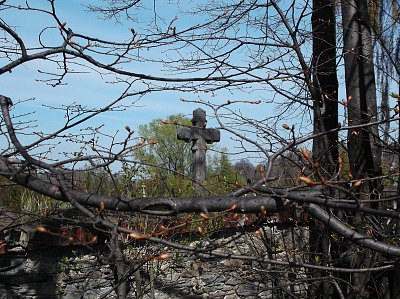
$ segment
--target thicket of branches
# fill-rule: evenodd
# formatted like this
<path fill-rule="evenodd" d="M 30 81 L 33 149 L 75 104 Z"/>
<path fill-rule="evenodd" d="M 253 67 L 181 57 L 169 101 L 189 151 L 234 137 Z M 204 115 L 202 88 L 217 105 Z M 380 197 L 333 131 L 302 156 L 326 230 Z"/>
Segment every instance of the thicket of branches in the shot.
<path fill-rule="evenodd" d="M 268 266 L 282 267 L 265 278 L 273 282 L 274 297 L 300 296 L 299 291 L 279 283 L 284 271 L 297 273 L 298 277 L 290 283 L 305 286 L 305 294 L 313 298 L 395 298 L 400 295 L 399 279 L 400 189 L 388 193 L 388 186 L 399 186 L 399 107 L 399 2 L 370 0 L 258 1 L 194 1 L 189 4 L 134 1 L 106 1 L 87 6 L 87 12 L 112 23 L 130 23 L 130 32 L 124 40 L 103 39 L 98 32 L 80 32 L 59 14 L 59 1 L 51 0 L 39 4 L 34 1 L 19 2 L 1 0 L 0 75 L 7 76 L 35 61 L 39 61 L 38 78 L 42 83 L 59 88 L 73 76 L 88 72 L 97 74 L 114 87 L 120 89 L 120 94 L 101 107 L 81 102 L 52 108 L 65 114 L 65 122 L 53 131 L 36 131 L 32 115 L 21 115 L 18 106 L 24 99 L 10 99 L 5 91 L 0 98 L 1 112 L 1 141 L 0 174 L 8 180 L 59 201 L 68 202 L 110 237 L 108 245 L 118 261 L 125 247 L 121 232 L 150 244 L 160 244 L 169 250 L 157 253 L 161 259 L 182 251 L 203 257 L 254 261 L 259 271 Z M 239 144 L 232 153 L 263 159 L 266 163 L 256 168 L 254 177 L 245 183 L 238 181 L 235 191 L 223 196 L 197 197 L 139 198 L 125 197 L 115 183 L 114 194 L 89 193 L 76 179 L 101 168 L 110 182 L 116 182 L 114 169 L 140 164 L 136 154 L 155 144 L 156 140 L 144 140 L 127 126 L 124 137 L 108 134 L 104 125 L 93 126 L 91 122 L 104 112 L 133 109 L 138 101 L 147 101 L 146 95 L 167 93 L 172 91 L 185 95 L 180 101 L 199 104 L 215 119 L 223 134 L 227 134 Z M 256 231 L 267 238 L 264 225 L 270 225 L 270 214 L 278 213 L 282 221 L 293 227 L 299 224 L 290 217 L 282 217 L 288 211 L 308 216 L 301 219 L 303 240 L 308 240 L 305 248 L 292 248 L 298 255 L 287 254 L 286 260 L 278 259 L 268 247 L 243 254 L 232 255 L 225 252 L 220 244 L 200 249 L 173 238 L 168 232 L 175 225 L 208 239 L 212 234 L 209 230 L 233 230 L 245 234 Z M 134 215 L 176 216 L 182 213 L 196 213 L 200 215 L 169 227 L 154 225 L 154 231 L 142 231 L 139 226 L 123 226 L 106 216 L 108 210 L 129 212 Z M 128 259 L 117 265 L 115 292 L 123 299 L 129 291 L 126 279 L 133 266 Z M 33 40 L 20 33 L 21 28 L 30 24 L 18 21 L 31 14 L 48 22 Z M 258 119 L 245 111 L 255 106 L 266 113 L 264 118 Z M 73 143 L 77 150 L 69 153 L 63 151 L 63 145 Z M 243 227 L 239 214 L 254 214 Z M 344 100 L 339 97 L 340 90 L 345 90 Z M 396 162 L 385 164 L 389 156 Z M 41 94 L 32 91 L 32 98 Z M 220 224 L 230 222 L 229 228 Z M 172 16 L 169 9 L 177 11 Z"/>

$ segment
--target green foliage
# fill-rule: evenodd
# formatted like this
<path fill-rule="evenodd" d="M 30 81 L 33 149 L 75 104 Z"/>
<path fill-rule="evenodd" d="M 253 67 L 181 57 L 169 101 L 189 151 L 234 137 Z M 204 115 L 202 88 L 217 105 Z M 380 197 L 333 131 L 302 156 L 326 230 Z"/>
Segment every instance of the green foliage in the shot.
<path fill-rule="evenodd" d="M 177 197 L 193 196 L 193 189 L 191 177 L 191 144 L 177 139 L 177 133 L 179 125 L 191 125 L 191 121 L 179 114 L 169 116 L 166 120 L 156 119 L 148 124 L 140 126 L 138 131 L 140 136 L 144 139 L 145 143 L 152 143 L 137 150 L 134 154 L 143 164 L 138 173 L 146 187 L 147 196 L 162 197 L 172 196 Z M 214 152 L 214 155 L 208 154 L 207 161 L 207 177 L 204 183 L 205 188 L 212 194 L 226 194 L 234 189 L 237 178 L 236 171 L 225 153 L 220 153 Z"/>
<path fill-rule="evenodd" d="M 2 177 L 0 179 L 0 193 L 1 205 L 9 209 L 17 211 L 21 211 L 33 213 L 38 214 L 44 214 L 50 209 L 62 207 L 69 207 L 69 204 L 60 202 L 38 193 L 18 185 L 13 184 L 9 181 Z"/>
<path fill-rule="evenodd" d="M 178 125 L 173 124 L 191 125 L 190 120 L 182 115 L 178 114 L 169 116 L 165 121 L 170 124 L 163 124 L 161 119 L 156 119 L 147 124 L 139 126 L 138 134 L 146 141 L 154 141 L 157 143 L 140 148 L 135 154 L 141 161 L 166 168 L 169 174 L 175 172 L 184 175 L 189 174 L 191 161 L 190 156 L 190 144 L 177 140 Z"/>
<path fill-rule="evenodd" d="M 83 189 L 85 191 L 90 193 L 94 193 L 104 195 L 111 195 L 115 194 L 115 189 L 110 178 L 110 175 L 103 169 L 98 169 L 90 171 L 85 171 L 84 175 L 80 178 L 75 180 L 75 185 L 79 188 Z"/>
<path fill-rule="evenodd" d="M 193 195 L 193 187 L 191 177 L 191 144 L 176 139 L 178 124 L 191 125 L 190 120 L 180 115 L 171 115 L 166 119 L 167 124 L 163 124 L 159 118 L 147 124 L 139 127 L 139 134 L 144 140 L 144 145 L 133 153 L 135 157 L 141 163 L 133 164 L 123 163 L 120 172 L 111 174 L 105 168 L 79 172 L 74 175 L 73 185 L 77 188 L 92 193 L 114 196 L 139 197 L 143 196 L 143 187 L 148 197 L 188 197 Z M 44 212 L 48 209 L 69 205 L 54 200 L 25 188 L 12 184 L 2 177 L 0 192 L 2 204 L 9 208 L 21 211 L 26 211 L 38 213 Z M 236 188 L 235 183 L 238 179 L 237 171 L 232 164 L 224 151 L 211 154 L 210 150 L 207 159 L 207 178 L 203 185 L 210 194 L 217 195 L 227 194 Z"/>
<path fill-rule="evenodd" d="M 143 187 L 148 197 L 189 197 L 193 195 L 193 186 L 191 178 L 191 144 L 177 139 L 178 124 L 191 125 L 191 120 L 178 114 L 169 116 L 163 123 L 159 118 L 154 120 L 148 124 L 139 127 L 139 134 L 144 140 L 144 145 L 133 153 L 134 157 L 141 163 L 133 164 L 123 163 L 120 172 L 111 174 L 105 169 L 99 169 L 77 172 L 74 176 L 73 184 L 77 188 L 92 193 L 114 196 L 139 197 L 143 196 Z M 48 209 L 61 206 L 65 207 L 70 206 L 66 203 L 61 203 L 25 188 L 12 184 L 2 177 L 1 182 L 0 194 L 3 205 L 16 210 L 43 213 Z M 211 195 L 227 194 L 236 188 L 235 181 L 241 181 L 236 170 L 224 151 L 209 153 L 207 159 L 207 178 L 204 185 Z"/>
<path fill-rule="evenodd" d="M 237 171 L 229 159 L 228 155 L 225 152 L 224 148 L 220 153 L 216 153 L 213 155 L 208 157 L 207 173 L 207 177 L 206 186 L 209 191 L 214 194 L 221 195 L 226 194 L 233 191 L 236 187 L 236 181 L 243 181 L 243 179 L 240 179 Z"/>
<path fill-rule="evenodd" d="M 141 197 L 141 190 L 137 180 L 140 172 L 140 167 L 136 164 L 123 163 L 121 170 L 117 173 L 110 173 L 103 168 L 92 170 L 85 170 L 81 175 L 77 175 L 74 181 L 75 187 L 83 190 L 86 192 L 104 195 L 113 196 L 136 197 Z"/>
<path fill-rule="evenodd" d="M 182 196 L 190 196 L 192 193 L 190 169 L 191 163 L 191 155 L 190 144 L 177 140 L 178 125 L 191 125 L 190 120 L 182 115 L 178 114 L 169 116 L 166 120 L 156 119 L 147 124 L 140 126 L 138 131 L 139 135 L 143 138 L 146 145 L 137 150 L 134 154 L 138 160 L 144 164 L 140 169 L 140 174 L 146 187 L 146 192 L 148 196 L 160 197 L 171 196 L 177 197 Z"/>

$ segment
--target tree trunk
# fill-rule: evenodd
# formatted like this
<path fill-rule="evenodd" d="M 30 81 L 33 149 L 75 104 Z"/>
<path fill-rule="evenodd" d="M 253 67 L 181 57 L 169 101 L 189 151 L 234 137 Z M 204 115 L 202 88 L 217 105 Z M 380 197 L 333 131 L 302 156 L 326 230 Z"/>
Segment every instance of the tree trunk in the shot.
<path fill-rule="evenodd" d="M 373 62 L 373 52 L 370 23 L 367 8 L 367 0 L 342 0 L 342 7 L 344 56 L 348 122 L 348 126 L 364 124 L 377 120 L 377 106 L 375 76 Z M 381 150 L 379 146 L 378 126 L 369 126 L 368 128 L 348 130 L 347 146 L 351 173 L 355 179 L 372 178 L 381 176 Z M 366 287 L 371 276 L 361 273 L 352 274 L 351 279 L 354 284 L 354 291 L 348 298 L 370 298 Z M 368 186 L 365 182 L 359 189 L 359 199 L 374 199 L 381 190 L 380 179 L 370 180 Z M 362 267 L 372 259 L 377 257 L 366 251 L 363 258 L 359 256 L 350 260 L 354 267 Z M 357 227 L 364 228 L 362 215 L 356 213 L 353 224 Z"/>
<path fill-rule="evenodd" d="M 338 124 L 338 85 L 336 67 L 336 30 L 335 5 L 333 0 L 313 0 L 312 24 L 313 40 L 313 58 L 312 62 L 314 95 L 318 97 L 313 99 L 314 117 L 314 134 L 325 132 L 337 128 Z M 338 158 L 338 134 L 335 132 L 318 137 L 313 140 L 313 160 L 320 163 L 323 175 L 328 179 L 332 178 L 336 170 Z M 311 219 L 309 244 L 310 250 L 310 262 L 315 262 L 320 259 L 321 265 L 327 265 L 330 258 L 329 246 L 330 240 L 330 231 L 321 224 Z M 322 278 L 321 282 L 314 283 L 310 289 L 310 295 L 314 298 L 329 298 L 331 294 L 330 282 L 324 279 L 329 274 L 324 271 L 313 271 L 311 276 L 317 279 Z"/>
<path fill-rule="evenodd" d="M 336 36 L 335 5 L 333 0 L 313 0 L 312 26 L 313 38 L 313 86 L 318 99 L 314 99 L 314 133 L 324 132 L 338 128 L 338 86 L 336 60 Z M 338 157 L 338 134 L 335 132 L 313 139 L 313 159 L 319 161 L 327 176 L 332 176 L 336 169 Z"/>
<path fill-rule="evenodd" d="M 342 5 L 343 28 L 344 34 L 344 50 L 345 72 L 348 118 L 348 124 L 353 125 L 366 124 L 372 121 L 376 121 L 377 112 L 376 88 L 373 61 L 372 42 L 367 10 L 367 1 L 343 0 Z M 357 179 L 376 176 L 381 174 L 381 152 L 377 133 L 378 131 L 377 126 L 369 126 L 368 128 L 362 129 L 354 129 L 348 131 L 348 148 L 350 167 L 353 177 Z"/>
<path fill-rule="evenodd" d="M 389 281 L 390 290 L 391 298 L 400 298 L 400 265 L 396 262 L 391 279 Z M 398 176 L 397 183 L 397 194 L 396 207 L 395 207 L 397 211 L 400 211 L 400 176 Z M 396 220 L 395 235 L 399 235 L 400 233 L 400 219 Z M 399 133 L 397 142 L 397 146 L 396 150 L 398 151 L 399 158 L 400 156 L 400 135 Z M 397 104 L 400 105 L 400 84 L 399 86 L 399 91 L 397 100 Z M 400 171 L 400 158 L 398 161 L 398 168 Z M 400 120 L 398 124 L 398 128 L 400 131 Z"/>
<path fill-rule="evenodd" d="M 114 246 L 115 246 L 114 250 L 114 254 L 115 266 L 114 273 L 116 285 L 116 291 L 117 297 L 118 299 L 122 299 L 127 297 L 128 290 L 127 277 L 125 277 L 126 273 L 125 256 L 123 250 L 123 245 L 122 241 L 117 238 L 116 238 Z"/>

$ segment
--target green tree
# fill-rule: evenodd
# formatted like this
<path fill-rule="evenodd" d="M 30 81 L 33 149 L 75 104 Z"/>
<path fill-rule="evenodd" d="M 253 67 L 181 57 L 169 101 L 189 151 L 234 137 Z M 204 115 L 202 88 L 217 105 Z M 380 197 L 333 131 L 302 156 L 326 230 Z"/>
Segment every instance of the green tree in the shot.
<path fill-rule="evenodd" d="M 141 176 L 146 187 L 146 192 L 148 196 L 192 196 L 191 165 L 191 144 L 181 141 L 177 139 L 177 131 L 180 125 L 191 125 L 191 121 L 180 114 L 167 116 L 166 120 L 156 119 L 147 124 L 140 126 L 138 132 L 143 139 L 145 145 L 135 152 L 135 156 L 142 164 L 141 170 L 138 175 Z M 235 183 L 237 179 L 236 171 L 224 150 L 209 152 L 207 160 L 207 177 L 204 186 L 210 194 L 225 194 L 235 188 Z"/>
<path fill-rule="evenodd" d="M 219 152 L 215 152 L 212 156 L 207 159 L 208 163 L 207 168 L 207 187 L 211 193 L 222 195 L 232 191 L 237 187 L 235 183 L 237 182 L 239 178 L 238 173 L 226 153 L 226 149 L 223 149 Z"/>
<path fill-rule="evenodd" d="M 191 181 L 190 177 L 191 155 L 190 144 L 178 140 L 176 136 L 179 125 L 190 125 L 191 123 L 189 119 L 180 114 L 168 116 L 166 120 L 156 119 L 147 124 L 141 125 L 139 128 L 138 133 L 143 139 L 145 145 L 143 146 L 134 153 L 136 157 L 142 164 L 141 172 L 146 186 L 146 191 L 149 196 L 183 196 L 191 195 Z"/>

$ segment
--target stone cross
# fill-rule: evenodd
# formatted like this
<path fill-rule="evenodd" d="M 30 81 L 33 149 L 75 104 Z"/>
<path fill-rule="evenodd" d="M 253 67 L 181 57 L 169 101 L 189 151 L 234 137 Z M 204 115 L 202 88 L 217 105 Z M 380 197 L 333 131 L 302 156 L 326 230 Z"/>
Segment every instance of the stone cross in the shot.
<path fill-rule="evenodd" d="M 192 178 L 195 183 L 194 191 L 196 196 L 203 196 L 203 189 L 201 185 L 204 182 L 206 174 L 206 156 L 207 144 L 220 141 L 220 132 L 218 129 L 208 128 L 206 130 L 206 112 L 200 108 L 193 110 L 192 127 L 183 127 L 179 128 L 177 135 L 178 140 L 183 140 L 186 142 L 192 142 L 191 151 L 192 149 Z"/>

